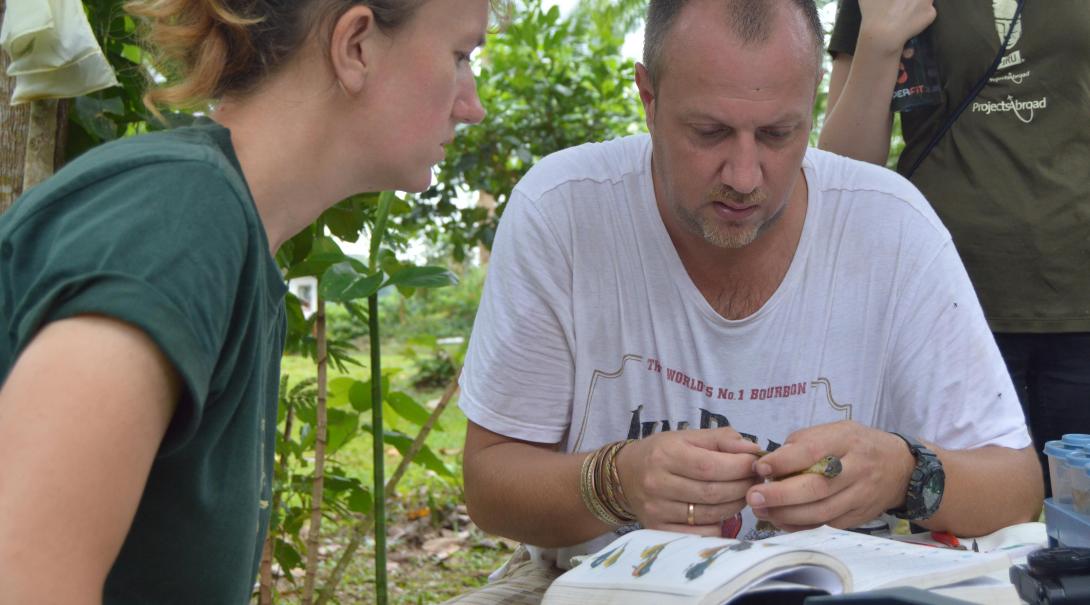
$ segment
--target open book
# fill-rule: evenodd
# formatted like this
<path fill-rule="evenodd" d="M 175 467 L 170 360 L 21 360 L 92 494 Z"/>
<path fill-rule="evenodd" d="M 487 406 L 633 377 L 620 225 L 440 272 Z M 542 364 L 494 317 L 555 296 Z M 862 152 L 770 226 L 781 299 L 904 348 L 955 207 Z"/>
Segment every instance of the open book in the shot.
<path fill-rule="evenodd" d="M 951 585 L 1008 568 L 1011 560 L 1005 552 L 979 553 L 924 546 L 825 527 L 751 542 L 641 529 L 624 535 L 558 578 L 545 594 L 543 605 L 598 603 L 667 605 L 728 603 L 738 595 L 758 590 L 807 587 L 830 594 L 903 586 L 931 588 Z"/>

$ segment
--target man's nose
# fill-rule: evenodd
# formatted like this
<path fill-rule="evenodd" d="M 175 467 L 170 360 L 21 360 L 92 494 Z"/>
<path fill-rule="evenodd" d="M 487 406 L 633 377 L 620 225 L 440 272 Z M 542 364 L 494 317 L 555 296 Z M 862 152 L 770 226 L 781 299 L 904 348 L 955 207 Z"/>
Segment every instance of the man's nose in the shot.
<path fill-rule="evenodd" d="M 762 172 L 756 142 L 749 137 L 739 136 L 728 149 L 723 161 L 720 176 L 721 183 L 744 195 L 753 192 L 762 184 Z"/>

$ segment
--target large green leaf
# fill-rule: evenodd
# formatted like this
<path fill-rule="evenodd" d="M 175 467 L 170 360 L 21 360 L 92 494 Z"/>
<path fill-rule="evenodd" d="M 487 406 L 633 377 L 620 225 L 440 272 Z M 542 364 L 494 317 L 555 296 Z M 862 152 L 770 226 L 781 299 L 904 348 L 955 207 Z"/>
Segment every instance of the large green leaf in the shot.
<path fill-rule="evenodd" d="M 347 502 L 349 510 L 362 514 L 367 514 L 372 512 L 373 504 L 371 493 L 368 489 L 361 487 L 353 488 Z"/>
<path fill-rule="evenodd" d="M 449 477 L 454 477 L 453 471 L 425 445 L 421 449 L 412 460 L 412 463 L 422 465 L 442 476 Z M 413 439 L 406 435 L 395 431 L 385 431 L 384 436 L 384 442 L 394 446 L 403 456 L 406 455 L 412 445 Z"/>
<path fill-rule="evenodd" d="M 334 494 L 347 492 L 355 488 L 360 488 L 362 485 L 359 479 L 348 476 L 343 468 L 336 466 L 329 466 L 326 470 L 324 481 L 323 489 Z"/>
<path fill-rule="evenodd" d="M 299 263 L 303 262 L 310 253 L 314 242 L 314 228 L 310 227 L 301 231 L 285 243 L 278 252 L 278 261 L 282 266 L 291 267 Z"/>
<path fill-rule="evenodd" d="M 350 389 L 357 381 L 352 378 L 343 376 L 334 378 L 327 383 L 327 401 L 332 406 L 344 407 L 350 404 Z"/>
<path fill-rule="evenodd" d="M 349 400 L 353 408 L 359 412 L 366 412 L 372 408 L 371 380 L 366 381 L 355 381 L 351 387 L 349 393 Z M 387 373 L 390 369 L 384 369 L 381 387 L 383 393 L 389 392 L 390 379 Z"/>
<path fill-rule="evenodd" d="M 404 269 L 407 265 L 403 264 L 397 257 L 395 252 L 386 248 L 382 248 L 379 253 L 379 268 L 388 275 L 393 275 Z"/>
<path fill-rule="evenodd" d="M 287 577 L 292 578 L 291 570 L 301 567 L 303 559 L 300 553 L 293 545 L 288 542 L 278 538 L 276 541 L 274 549 L 274 557 L 284 571 Z"/>
<path fill-rule="evenodd" d="M 309 323 L 302 310 L 300 300 L 292 294 L 285 297 L 285 305 L 289 332 L 296 334 L 306 334 L 309 327 Z"/>
<path fill-rule="evenodd" d="M 377 202 L 378 194 L 362 194 L 345 199 L 328 209 L 322 215 L 321 220 L 333 235 L 344 241 L 353 242 L 357 241 L 364 226 L 373 215 L 373 207 Z"/>
<path fill-rule="evenodd" d="M 442 267 L 428 266 L 418 267 L 414 266 L 403 269 L 390 277 L 383 285 L 383 287 L 392 285 L 416 288 L 434 288 L 452 285 L 458 282 L 457 277 L 448 269 Z"/>
<path fill-rule="evenodd" d="M 430 416 L 430 412 L 411 397 L 404 392 L 396 391 L 385 394 L 385 400 L 396 413 L 403 418 L 419 426 L 423 426 L 428 420 Z M 442 430 L 440 429 L 437 424 L 437 430 Z"/>
<path fill-rule="evenodd" d="M 327 236 L 314 238 L 310 251 L 305 260 L 289 269 L 286 276 L 289 279 L 304 276 L 320 276 L 332 265 L 348 260 L 341 249 L 333 239 Z"/>
<path fill-rule="evenodd" d="M 117 97 L 103 98 L 99 95 L 76 97 L 74 104 L 73 119 L 89 134 L 100 142 L 110 141 L 116 138 L 118 127 L 113 116 L 123 116 L 125 108 L 122 100 Z"/>
<path fill-rule="evenodd" d="M 359 414 L 341 409 L 332 408 L 327 410 L 327 455 L 333 455 L 351 439 L 358 430 Z"/>
<path fill-rule="evenodd" d="M 365 298 L 378 291 L 384 276 L 380 271 L 369 275 L 357 272 L 355 267 L 349 262 L 341 262 L 331 266 L 325 271 L 320 280 L 319 291 L 327 301 L 341 303 Z"/>

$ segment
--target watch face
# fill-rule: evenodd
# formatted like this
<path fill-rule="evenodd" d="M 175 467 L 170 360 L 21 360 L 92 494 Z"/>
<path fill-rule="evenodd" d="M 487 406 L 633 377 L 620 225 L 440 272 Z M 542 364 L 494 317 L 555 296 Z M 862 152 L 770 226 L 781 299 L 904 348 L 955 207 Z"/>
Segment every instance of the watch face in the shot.
<path fill-rule="evenodd" d="M 916 521 L 928 519 L 936 513 L 943 498 L 945 475 L 941 460 L 923 445 L 898 433 L 893 433 L 907 443 L 912 454 L 917 460 L 908 484 L 904 506 L 887 512 L 900 518 Z"/>
<path fill-rule="evenodd" d="M 937 510 L 942 498 L 944 487 L 944 473 L 939 469 L 935 469 L 935 471 L 928 474 L 924 481 L 921 496 L 924 509 L 929 516 Z"/>

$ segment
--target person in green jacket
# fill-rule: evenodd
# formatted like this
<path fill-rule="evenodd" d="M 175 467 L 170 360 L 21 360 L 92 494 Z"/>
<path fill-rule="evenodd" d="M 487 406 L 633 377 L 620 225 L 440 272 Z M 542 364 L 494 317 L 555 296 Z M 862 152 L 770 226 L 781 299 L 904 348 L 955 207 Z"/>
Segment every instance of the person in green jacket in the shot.
<path fill-rule="evenodd" d="M 147 40 L 179 77 L 146 97 L 152 106 L 193 106 L 211 101 L 212 112 L 192 126 L 129 138 L 95 148 L 28 192 L 0 220 L 0 492 L 0 603 L 246 603 L 251 595 L 268 522 L 280 357 L 285 333 L 284 280 L 273 258 L 279 247 L 333 204 L 360 191 L 424 191 L 458 125 L 477 123 L 484 117 L 468 57 L 483 41 L 489 19 L 489 0 L 440 1 L 368 0 L 150 0 L 129 3 L 128 10 L 145 22 Z"/>
<path fill-rule="evenodd" d="M 905 144 L 896 169 L 921 190 L 951 233 L 1015 385 L 1044 472 L 1046 496 L 1050 495 L 1048 466 L 1041 450 L 1046 441 L 1090 430 L 1090 284 L 1087 272 L 1090 242 L 1090 7 L 1081 1 L 997 0 L 952 1 L 918 0 L 841 0 L 828 48 L 833 58 L 826 118 L 819 143 L 820 148 L 877 164 L 886 164 L 892 125 L 891 100 L 903 47 L 918 33 L 930 42 L 940 91 L 935 101 L 900 112 Z"/>

